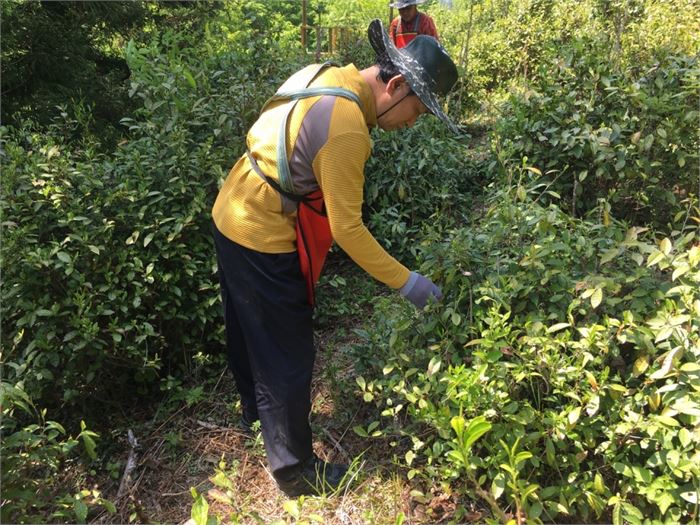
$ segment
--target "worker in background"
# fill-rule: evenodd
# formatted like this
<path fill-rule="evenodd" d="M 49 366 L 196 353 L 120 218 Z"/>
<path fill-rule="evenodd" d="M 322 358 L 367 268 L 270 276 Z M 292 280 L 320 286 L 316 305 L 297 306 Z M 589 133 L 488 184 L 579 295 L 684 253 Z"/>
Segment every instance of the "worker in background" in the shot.
<path fill-rule="evenodd" d="M 397 48 L 403 48 L 418 35 L 427 35 L 439 39 L 436 27 L 434 21 L 428 14 L 419 12 L 417 8 L 417 4 L 421 4 L 426 0 L 397 0 L 389 5 L 398 8 L 399 12 L 399 16 L 395 17 L 390 24 L 389 33 L 391 39 Z"/>

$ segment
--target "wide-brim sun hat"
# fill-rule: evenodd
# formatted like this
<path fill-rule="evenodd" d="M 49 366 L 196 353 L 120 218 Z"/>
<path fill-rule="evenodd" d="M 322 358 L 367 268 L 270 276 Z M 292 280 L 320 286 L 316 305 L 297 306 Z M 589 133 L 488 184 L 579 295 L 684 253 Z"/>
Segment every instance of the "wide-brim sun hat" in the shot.
<path fill-rule="evenodd" d="M 400 49 L 395 46 L 384 29 L 382 23 L 379 19 L 375 19 L 370 24 L 368 28 L 369 41 L 377 55 L 386 53 L 391 61 L 404 77 L 413 91 L 428 109 L 432 113 L 447 124 L 453 131 L 458 132 L 458 128 L 442 110 L 438 96 L 446 96 L 450 91 L 456 82 L 458 77 L 456 66 L 442 45 L 433 37 L 426 35 L 418 35 L 406 46 Z"/>
<path fill-rule="evenodd" d="M 427 0 L 396 0 L 396 1 L 389 4 L 391 8 L 392 7 L 400 9 L 411 6 L 412 5 L 416 5 L 424 3 Z"/>

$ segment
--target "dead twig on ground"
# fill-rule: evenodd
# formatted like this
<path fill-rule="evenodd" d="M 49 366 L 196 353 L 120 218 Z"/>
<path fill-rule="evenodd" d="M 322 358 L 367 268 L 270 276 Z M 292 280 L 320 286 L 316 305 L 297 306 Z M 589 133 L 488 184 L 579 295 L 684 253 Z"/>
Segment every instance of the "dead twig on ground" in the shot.
<path fill-rule="evenodd" d="M 325 427 L 321 427 L 324 433 L 332 443 L 335 448 L 341 455 L 345 461 L 350 462 L 351 458 L 350 456 L 331 433 Z"/>
<path fill-rule="evenodd" d="M 137 465 L 137 449 L 139 445 L 138 441 L 131 429 L 128 429 L 127 434 L 129 443 L 131 448 L 118 491 L 117 495 L 117 499 L 121 499 L 132 484 L 131 474 Z"/>

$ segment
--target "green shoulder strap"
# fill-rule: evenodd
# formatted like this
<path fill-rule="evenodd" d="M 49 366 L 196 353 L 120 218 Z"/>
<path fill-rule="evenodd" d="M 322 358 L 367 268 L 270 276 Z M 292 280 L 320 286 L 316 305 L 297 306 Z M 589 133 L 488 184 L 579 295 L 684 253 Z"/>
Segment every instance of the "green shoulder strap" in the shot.
<path fill-rule="evenodd" d="M 300 72 L 306 79 L 302 78 L 304 87 L 299 89 L 285 89 L 284 85 L 264 104 L 263 111 L 270 103 L 281 100 L 289 100 L 282 118 L 278 135 L 277 154 L 277 162 L 280 187 L 287 193 L 294 194 L 294 188 L 288 162 L 286 141 L 287 137 L 286 133 L 289 116 L 292 110 L 300 99 L 323 95 L 340 96 L 353 101 L 362 106 L 358 95 L 346 89 L 335 87 L 321 87 L 309 88 L 308 86 L 324 68 L 335 64 L 328 62 L 311 66 Z"/>

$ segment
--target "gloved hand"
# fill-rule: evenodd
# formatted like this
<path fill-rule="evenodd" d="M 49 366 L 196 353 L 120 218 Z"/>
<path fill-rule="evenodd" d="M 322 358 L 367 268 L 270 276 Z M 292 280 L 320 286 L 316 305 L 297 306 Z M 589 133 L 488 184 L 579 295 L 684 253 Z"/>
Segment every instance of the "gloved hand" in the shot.
<path fill-rule="evenodd" d="M 422 309 L 425 305 L 431 296 L 436 300 L 441 300 L 442 294 L 440 288 L 427 278 L 416 272 L 411 272 L 408 281 L 400 290 L 401 295 L 413 303 L 417 308 Z"/>

